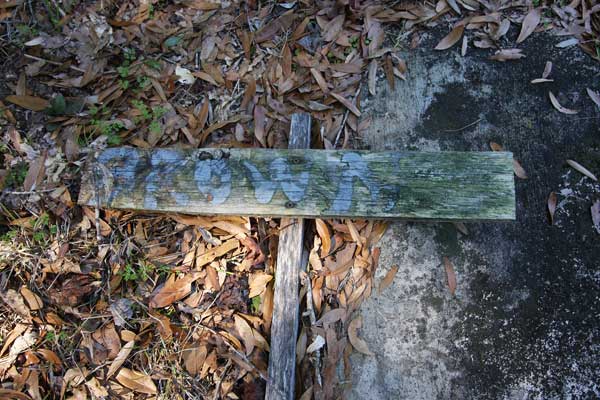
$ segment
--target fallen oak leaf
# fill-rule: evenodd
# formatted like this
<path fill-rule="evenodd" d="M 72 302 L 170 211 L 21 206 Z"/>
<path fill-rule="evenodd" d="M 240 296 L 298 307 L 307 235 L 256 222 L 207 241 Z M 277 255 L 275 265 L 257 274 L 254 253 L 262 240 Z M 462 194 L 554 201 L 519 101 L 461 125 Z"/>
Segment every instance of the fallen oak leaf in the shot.
<path fill-rule="evenodd" d="M 523 42 L 524 40 L 532 34 L 538 25 L 541 19 L 541 8 L 534 8 L 526 15 L 522 23 L 521 30 L 516 42 L 519 43 Z"/>
<path fill-rule="evenodd" d="M 331 234 L 329 229 L 327 225 L 324 221 L 320 219 L 315 220 L 317 232 L 321 240 L 322 248 L 321 256 L 324 257 L 330 254 L 331 248 Z"/>
<path fill-rule="evenodd" d="M 320 349 L 324 346 L 326 342 L 324 338 L 320 335 L 317 335 L 311 344 L 307 347 L 306 352 L 308 354 L 316 351 Z"/>
<path fill-rule="evenodd" d="M 490 141 L 490 148 L 494 151 L 500 152 L 503 151 L 503 146 L 497 143 L 492 141 L 491 143 Z"/>
<path fill-rule="evenodd" d="M 464 25 L 459 25 L 452 29 L 449 34 L 440 41 L 435 48 L 435 50 L 445 50 L 455 45 L 461 38 L 463 34 L 465 27 Z"/>
<path fill-rule="evenodd" d="M 490 57 L 491 60 L 500 61 L 500 62 L 504 62 L 508 60 L 516 60 L 525 57 L 524 53 L 523 55 L 521 49 L 517 49 L 513 48 L 514 49 L 503 49 L 496 51 L 494 55 Z"/>
<path fill-rule="evenodd" d="M 35 311 L 39 310 L 43 308 L 43 303 L 42 299 L 28 288 L 24 285 L 20 290 L 20 292 L 23 297 L 27 303 L 31 311 Z"/>
<path fill-rule="evenodd" d="M 552 70 L 553 67 L 553 63 L 551 61 L 547 61 L 545 65 L 544 71 L 543 71 L 542 75 L 542 79 L 546 79 L 550 74 Z"/>
<path fill-rule="evenodd" d="M 324 94 L 325 94 L 329 93 L 329 89 L 327 84 L 321 72 L 314 68 L 310 68 L 311 75 L 313 76 L 319 87 Z"/>
<path fill-rule="evenodd" d="M 376 60 L 372 60 L 369 65 L 368 70 L 368 89 L 370 94 L 374 96 L 376 95 L 376 87 L 377 73 L 377 69 L 378 65 Z"/>
<path fill-rule="evenodd" d="M 600 94 L 597 92 L 589 88 L 586 88 L 587 93 L 588 95 L 597 106 L 600 107 Z"/>
<path fill-rule="evenodd" d="M 467 228 L 465 224 L 462 222 L 453 222 L 453 224 L 458 231 L 462 234 L 466 236 L 468 236 L 469 233 Z"/>
<path fill-rule="evenodd" d="M 294 21 L 296 17 L 296 10 L 290 10 L 275 19 L 268 22 L 260 29 L 256 32 L 254 38 L 257 44 L 266 41 L 270 39 L 281 31 L 282 32 L 286 30 L 291 26 Z"/>
<path fill-rule="evenodd" d="M 536 78 L 531 81 L 532 84 L 544 83 L 548 82 L 552 82 L 555 80 L 551 79 L 541 78 Z"/>
<path fill-rule="evenodd" d="M 513 159 L 513 169 L 516 176 L 522 179 L 527 179 L 528 177 L 526 172 L 524 169 L 516 159 Z"/>
<path fill-rule="evenodd" d="M 254 348 L 255 344 L 255 340 L 253 332 L 251 327 L 246 320 L 242 317 L 234 313 L 234 321 L 236 330 L 243 342 L 246 350 L 246 355 L 250 355 L 250 354 Z"/>
<path fill-rule="evenodd" d="M 334 18 L 326 24 L 323 30 L 324 34 L 323 39 L 326 42 L 330 42 L 334 40 L 338 35 L 341 31 L 345 20 L 345 15 L 342 13 Z"/>
<path fill-rule="evenodd" d="M 248 81 L 240 107 L 245 110 L 248 106 L 256 93 L 256 80 L 252 77 L 250 77 Z"/>
<path fill-rule="evenodd" d="M 600 200 L 596 200 L 590 208 L 592 220 L 595 229 L 600 235 Z"/>
<path fill-rule="evenodd" d="M 49 107 L 49 102 L 42 98 L 34 96 L 22 95 L 10 95 L 5 98 L 7 101 L 24 108 L 34 111 L 42 111 Z"/>
<path fill-rule="evenodd" d="M 265 130 L 266 122 L 266 114 L 265 116 L 266 111 L 263 106 L 257 105 L 254 108 L 254 133 L 256 138 L 263 147 L 267 147 L 266 144 L 266 134 Z"/>
<path fill-rule="evenodd" d="M 447 280 L 448 287 L 450 291 L 453 296 L 455 295 L 456 288 L 457 286 L 456 277 L 453 266 L 448 257 L 444 256 L 443 259 Z"/>
<path fill-rule="evenodd" d="M 189 69 L 181 67 L 177 64 L 175 71 L 175 75 L 179 77 L 177 81 L 183 84 L 190 85 L 192 85 L 195 81 L 195 77 Z"/>
<path fill-rule="evenodd" d="M 260 295 L 264 292 L 267 287 L 267 284 L 273 280 L 273 276 L 261 271 L 249 275 L 251 276 L 248 280 L 248 286 L 250 286 L 250 292 L 248 295 L 249 299 Z"/>
<path fill-rule="evenodd" d="M 397 273 L 399 269 L 398 265 L 393 265 L 382 280 L 379 286 L 378 291 L 380 293 L 385 289 L 390 286 Z"/>
<path fill-rule="evenodd" d="M 190 8 L 204 11 L 208 11 L 221 8 L 221 3 L 220 1 L 208 0 L 192 0 L 194 1 L 186 2 L 186 6 Z"/>
<path fill-rule="evenodd" d="M 577 162 L 573 160 L 567 159 L 567 164 L 579 172 L 586 176 L 595 181 L 598 181 L 597 177 L 594 174 Z"/>
<path fill-rule="evenodd" d="M 348 331 L 348 337 L 350 342 L 355 349 L 359 352 L 366 355 L 372 356 L 375 354 L 370 351 L 366 342 L 362 339 L 358 337 L 358 331 L 362 326 L 362 317 L 359 316 L 355 319 L 349 323 L 347 333 Z"/>
<path fill-rule="evenodd" d="M 557 196 L 555 192 L 551 192 L 549 196 L 547 201 L 547 205 L 550 217 L 550 222 L 552 226 L 554 223 L 554 215 L 556 211 L 557 205 Z"/>
<path fill-rule="evenodd" d="M 182 356 L 184 363 L 185 367 L 189 374 L 193 376 L 199 374 L 201 371 L 208 354 L 208 348 L 204 345 L 196 344 L 182 350 Z"/>
<path fill-rule="evenodd" d="M 352 102 L 340 95 L 334 92 L 330 92 L 329 94 L 337 100 L 347 108 L 355 115 L 358 117 L 362 116 L 361 115 L 361 113 L 358 109 Z"/>
<path fill-rule="evenodd" d="M 569 109 L 562 106 L 558 101 L 555 95 L 550 91 L 549 92 L 549 97 L 552 104 L 558 111 L 562 113 L 571 115 L 576 114 L 580 111 L 577 110 Z"/>
<path fill-rule="evenodd" d="M 151 299 L 149 304 L 151 308 L 160 308 L 165 307 L 187 296 L 191 291 L 191 284 L 201 276 L 198 272 L 194 272 L 183 277 L 177 280 L 174 274 L 169 277 L 165 283 L 156 290 Z"/>
<path fill-rule="evenodd" d="M 153 395 L 157 393 L 157 388 L 153 381 L 151 377 L 146 374 L 126 368 L 122 368 L 116 376 L 116 380 L 122 385 L 132 390 L 137 392 L 142 393 Z"/>
<path fill-rule="evenodd" d="M 457 3 L 456 4 L 456 0 L 446 0 L 446 2 L 456 13 L 460 15 L 461 13 L 461 11 Z"/>
<path fill-rule="evenodd" d="M 62 362 L 58 355 L 53 351 L 48 349 L 41 348 L 36 351 L 36 353 L 40 355 L 47 361 L 58 367 L 62 366 Z"/>
<path fill-rule="evenodd" d="M 107 372 L 106 379 L 110 378 L 123 364 L 127 359 L 134 347 L 135 341 L 133 340 L 126 343 L 120 350 L 111 364 Z"/>
<path fill-rule="evenodd" d="M 30 191 L 35 190 L 44 178 L 45 174 L 45 164 L 47 156 L 47 152 L 44 151 L 37 159 L 30 163 L 28 171 L 24 181 L 23 182 L 23 187 L 25 191 Z"/>
<path fill-rule="evenodd" d="M 14 390 L 8 389 L 0 389 L 0 398 L 6 400 L 31 400 L 33 399 L 29 396 L 20 392 Z"/>
<path fill-rule="evenodd" d="M 571 39 L 564 40 L 556 44 L 555 47 L 560 48 L 565 48 L 573 46 L 578 44 L 579 42 L 580 41 L 576 38 L 569 38 Z"/>

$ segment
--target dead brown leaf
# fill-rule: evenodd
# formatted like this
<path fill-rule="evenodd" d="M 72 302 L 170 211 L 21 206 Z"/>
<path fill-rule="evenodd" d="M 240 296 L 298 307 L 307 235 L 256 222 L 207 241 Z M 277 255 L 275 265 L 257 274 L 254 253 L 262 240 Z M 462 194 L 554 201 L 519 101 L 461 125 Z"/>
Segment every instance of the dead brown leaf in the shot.
<path fill-rule="evenodd" d="M 600 200 L 596 200 L 592 205 L 590 210 L 592 219 L 593 225 L 598 234 L 600 234 Z"/>
<path fill-rule="evenodd" d="M 107 379 L 114 375 L 114 374 L 123 364 L 127 359 L 134 347 L 135 341 L 131 340 L 126 343 L 121 349 L 109 367 L 107 374 Z"/>
<path fill-rule="evenodd" d="M 571 115 L 576 114 L 580 111 L 574 110 L 563 107 L 558 101 L 554 94 L 551 92 L 547 92 L 549 93 L 549 97 L 552 104 L 558 111 L 562 113 Z"/>
<path fill-rule="evenodd" d="M 326 24 L 323 30 L 323 40 L 326 42 L 330 42 L 334 40 L 338 35 L 341 31 L 345 20 L 345 15 L 342 13 L 334 18 Z"/>
<path fill-rule="evenodd" d="M 342 96 L 334 92 L 330 92 L 329 94 L 341 103 L 347 108 L 355 115 L 360 118 L 361 114 L 361 113 L 358 109 L 353 103 Z"/>
<path fill-rule="evenodd" d="M 554 215 L 556 210 L 557 204 L 557 196 L 555 192 L 551 192 L 549 196 L 547 201 L 547 205 L 550 217 L 550 222 L 552 226 L 554 223 Z"/>
<path fill-rule="evenodd" d="M 193 376 L 199 374 L 201 371 L 205 361 L 208 354 L 208 350 L 206 346 L 201 344 L 194 344 L 193 346 L 186 348 L 182 351 L 182 355 L 184 362 L 185 367 L 189 374 Z"/>
<path fill-rule="evenodd" d="M 27 319 L 31 318 L 30 311 L 23 298 L 15 289 L 9 289 L 4 292 L 0 293 L 0 298 L 15 312 L 23 317 L 27 318 Z"/>
<path fill-rule="evenodd" d="M 496 51 L 494 55 L 489 58 L 492 60 L 503 62 L 510 60 L 516 60 L 525 57 L 525 55 L 523 54 L 521 49 L 503 49 Z"/>
<path fill-rule="evenodd" d="M 266 118 L 265 114 L 266 112 L 265 108 L 257 104 L 254 109 L 254 133 L 256 138 L 263 147 L 267 147 L 265 125 L 266 127 Z"/>
<path fill-rule="evenodd" d="M 236 329 L 239 336 L 242 340 L 244 342 L 244 346 L 246 351 L 246 355 L 250 354 L 254 348 L 255 344 L 255 341 L 252 329 L 246 320 L 242 317 L 234 313 L 234 320 Z"/>
<path fill-rule="evenodd" d="M 196 256 L 196 268 L 199 268 L 212 262 L 217 258 L 222 256 L 231 251 L 239 247 L 239 240 L 235 239 L 230 239 L 222 244 L 205 252 Z"/>
<path fill-rule="evenodd" d="M 321 240 L 322 247 L 321 256 L 324 257 L 330 253 L 331 249 L 331 234 L 326 222 L 320 219 L 315 220 L 317 232 Z"/>
<path fill-rule="evenodd" d="M 95 331 L 92 335 L 95 341 L 102 345 L 108 352 L 106 357 L 109 359 L 114 359 L 118 354 L 121 348 L 120 342 L 120 338 L 118 334 L 115 329 L 115 325 L 111 323 Z"/>
<path fill-rule="evenodd" d="M 252 76 L 248 81 L 240 107 L 245 110 L 248 106 L 256 93 L 256 81 Z"/>
<path fill-rule="evenodd" d="M 456 1 L 457 0 L 446 0 L 447 4 L 458 14 L 460 15 L 461 13 L 460 7 L 458 5 Z"/>
<path fill-rule="evenodd" d="M 329 89 L 327 83 L 321 73 L 321 72 L 314 68 L 311 68 L 310 71 L 315 80 L 319 86 L 320 90 L 325 94 L 329 93 Z"/>
<path fill-rule="evenodd" d="M 369 93 L 374 96 L 376 95 L 376 89 L 377 71 L 378 65 L 377 60 L 372 60 L 369 65 L 368 72 L 368 85 Z"/>
<path fill-rule="evenodd" d="M 513 159 L 513 169 L 516 176 L 522 179 L 527 179 L 528 177 L 526 172 L 519 162 L 515 159 Z"/>
<path fill-rule="evenodd" d="M 443 259 L 447 278 L 447 282 L 450 293 L 454 296 L 457 286 L 456 277 L 453 266 L 448 257 L 444 256 Z"/>
<path fill-rule="evenodd" d="M 598 181 L 597 177 L 591 172 L 586 168 L 577 162 L 571 159 L 567 160 L 567 164 L 579 172 L 588 177 L 594 181 Z"/>
<path fill-rule="evenodd" d="M 28 288 L 24 285 L 20 290 L 20 292 L 23 297 L 27 303 L 31 311 L 35 311 L 39 310 L 43 308 L 43 303 L 42 299 Z"/>
<path fill-rule="evenodd" d="M 59 356 L 53 351 L 48 349 L 43 348 L 36 350 L 36 353 L 40 355 L 47 361 L 58 367 L 62 367 L 62 362 Z"/>
<path fill-rule="evenodd" d="M 516 42 L 519 43 L 523 42 L 527 37 L 531 35 L 539 24 L 541 17 L 541 8 L 534 8 L 527 14 L 522 23 L 521 30 Z"/>
<path fill-rule="evenodd" d="M 448 35 L 443 38 L 437 45 L 434 50 L 443 50 L 448 49 L 455 45 L 461 38 L 463 34 L 465 27 L 464 25 L 460 25 L 453 28 Z"/>
<path fill-rule="evenodd" d="M 593 90 L 589 88 L 586 88 L 587 93 L 588 95 L 597 106 L 600 107 L 600 94 L 596 91 Z"/>
<path fill-rule="evenodd" d="M 273 278 L 273 276 L 260 271 L 250 275 L 249 280 L 249 287 L 250 289 L 249 298 L 252 298 L 261 294 L 265 291 L 267 285 Z"/>
<path fill-rule="evenodd" d="M 536 78 L 531 81 L 532 84 L 536 84 L 543 83 L 553 82 L 555 80 L 551 79 L 541 78 Z"/>
<path fill-rule="evenodd" d="M 504 151 L 503 146 L 497 143 L 492 141 L 489 145 L 492 150 L 495 151 L 499 152 Z"/>
<path fill-rule="evenodd" d="M 390 286 L 394 279 L 399 269 L 398 265 L 393 265 L 389 271 L 387 272 L 385 276 L 380 283 L 378 290 L 379 294 L 380 293 L 388 287 Z"/>
<path fill-rule="evenodd" d="M 0 398 L 6 400 L 31 400 L 33 399 L 29 396 L 25 394 L 15 390 L 7 389 L 0 389 Z"/>
<path fill-rule="evenodd" d="M 43 98 L 32 96 L 24 95 L 20 96 L 16 95 L 10 95 L 5 98 L 7 101 L 19 106 L 33 111 L 42 111 L 49 107 L 49 102 Z"/>
<path fill-rule="evenodd" d="M 35 190 L 42 181 L 45 175 L 45 162 L 47 157 L 47 153 L 45 152 L 36 159 L 36 160 L 31 163 L 29 167 L 28 172 L 23 183 L 23 190 L 28 191 Z"/>
<path fill-rule="evenodd" d="M 160 308 L 165 307 L 187 296 L 191 291 L 191 284 L 201 276 L 198 272 L 193 272 L 177 280 L 175 274 L 172 274 L 167 280 L 153 295 L 149 304 L 151 308 Z"/>
<path fill-rule="evenodd" d="M 553 64 L 551 61 L 547 61 L 545 65 L 544 71 L 543 71 L 542 75 L 542 79 L 547 79 L 550 74 L 552 70 Z"/>
<path fill-rule="evenodd" d="M 275 19 L 270 21 L 259 30 L 255 34 L 255 42 L 260 43 L 266 41 L 270 39 L 280 32 L 287 30 L 292 24 L 296 17 L 295 10 L 290 10 Z"/>
<path fill-rule="evenodd" d="M 157 393 L 157 388 L 153 381 L 151 377 L 146 374 L 142 372 L 135 371 L 127 368 L 122 368 L 117 375 L 116 378 L 117 381 L 124 386 L 136 392 L 148 394 L 153 395 Z"/>
<path fill-rule="evenodd" d="M 362 339 L 358 337 L 358 331 L 362 326 L 362 317 L 359 316 L 349 323 L 348 328 L 348 337 L 350 342 L 355 349 L 359 352 L 363 354 L 371 356 L 375 354 L 369 350 L 367 343 Z"/>

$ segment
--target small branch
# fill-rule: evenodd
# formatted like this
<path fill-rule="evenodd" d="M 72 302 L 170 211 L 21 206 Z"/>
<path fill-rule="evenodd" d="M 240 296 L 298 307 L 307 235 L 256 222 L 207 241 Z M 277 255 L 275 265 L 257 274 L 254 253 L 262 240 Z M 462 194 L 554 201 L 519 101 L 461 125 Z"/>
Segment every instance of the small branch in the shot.
<path fill-rule="evenodd" d="M 346 109 L 342 122 L 335 139 L 333 146 L 334 150 L 336 148 L 340 137 L 346 124 L 347 119 L 349 114 L 350 109 Z M 352 102 L 354 105 L 355 103 L 362 86 L 362 82 L 361 82 L 358 87 L 353 97 Z"/>
<path fill-rule="evenodd" d="M 63 66 L 63 63 L 58 62 L 45 59 L 35 56 L 28 54 L 24 54 L 24 57 L 38 61 L 42 61 L 53 65 L 59 66 Z M 83 73 L 87 72 L 83 69 L 79 68 L 75 66 L 70 65 L 69 68 L 75 71 L 81 72 Z"/>
<path fill-rule="evenodd" d="M 309 316 L 311 327 L 316 324 L 316 318 L 313 301 L 312 294 L 312 286 L 310 276 L 307 272 L 305 280 L 306 280 L 307 291 L 306 298 L 307 308 L 307 312 Z M 318 349 L 315 351 L 314 362 L 313 364 L 315 369 L 315 378 L 318 384 L 318 385 L 322 387 L 322 379 L 320 374 L 321 362 L 321 351 L 322 350 Z"/>
<path fill-rule="evenodd" d="M 461 131 L 478 123 L 483 119 L 481 118 L 479 118 L 479 119 L 463 127 L 457 129 L 447 130 L 443 130 L 446 132 L 456 132 Z"/>

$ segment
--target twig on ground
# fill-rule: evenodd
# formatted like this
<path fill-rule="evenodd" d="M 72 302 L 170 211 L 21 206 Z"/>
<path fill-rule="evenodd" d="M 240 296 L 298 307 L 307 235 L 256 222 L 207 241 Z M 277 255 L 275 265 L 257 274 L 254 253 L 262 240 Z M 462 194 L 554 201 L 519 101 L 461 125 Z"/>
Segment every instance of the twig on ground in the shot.
<path fill-rule="evenodd" d="M 336 148 L 340 137 L 346 124 L 347 119 L 349 114 L 350 109 L 346 109 L 342 122 L 335 139 L 333 146 L 334 150 Z M 353 97 L 352 102 L 354 105 L 362 86 L 362 82 L 361 82 L 358 87 Z"/>
<path fill-rule="evenodd" d="M 58 66 L 61 66 L 65 63 L 62 63 L 50 60 L 45 59 L 35 56 L 28 54 L 24 54 L 24 57 L 38 61 L 42 61 L 47 63 L 50 64 Z M 87 72 L 85 70 L 72 65 L 68 67 L 75 71 L 81 72 L 83 73 Z"/>
<path fill-rule="evenodd" d="M 478 123 L 482 121 L 482 118 L 479 118 L 479 119 L 467 125 L 457 129 L 443 130 L 446 132 L 456 132 L 461 131 Z"/>
<path fill-rule="evenodd" d="M 312 326 L 316 325 L 316 318 L 313 301 L 312 294 L 312 286 L 309 273 L 307 274 L 305 279 L 307 288 L 306 299 L 307 307 L 306 314 L 307 312 Z M 320 374 L 321 362 L 321 353 L 320 349 L 316 349 L 314 359 L 315 377 L 319 386 L 322 386 L 322 379 Z"/>

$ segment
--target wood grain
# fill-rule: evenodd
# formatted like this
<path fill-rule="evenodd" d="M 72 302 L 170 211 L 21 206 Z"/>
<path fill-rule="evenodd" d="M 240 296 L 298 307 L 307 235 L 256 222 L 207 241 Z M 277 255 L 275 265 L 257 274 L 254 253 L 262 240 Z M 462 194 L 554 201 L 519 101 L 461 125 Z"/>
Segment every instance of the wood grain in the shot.
<path fill-rule="evenodd" d="M 459 221 L 482 220 L 513 220 L 515 216 L 515 203 L 512 154 L 504 152 L 385 152 L 284 149 L 181 149 L 169 148 L 149 150 L 123 147 L 106 149 L 97 156 L 101 179 L 99 198 L 101 207 L 211 215 L 228 215 L 321 218 L 349 217 L 360 218 L 392 218 Z M 92 179 L 84 177 L 79 199 L 80 204 L 95 205 Z M 93 171 L 94 166 L 88 166 L 87 171 Z"/>
<path fill-rule="evenodd" d="M 282 218 L 280 225 L 282 229 L 280 233 L 275 278 L 273 314 L 271 328 L 271 340 L 267 383 L 265 400 L 293 400 L 295 386 L 296 340 L 298 335 L 299 317 L 299 284 L 302 261 L 304 230 L 304 221 L 300 219 L 294 219 Z M 289 142 L 289 149 L 308 149 L 310 145 L 310 126 L 311 122 L 309 114 L 294 114 L 292 118 Z"/>

